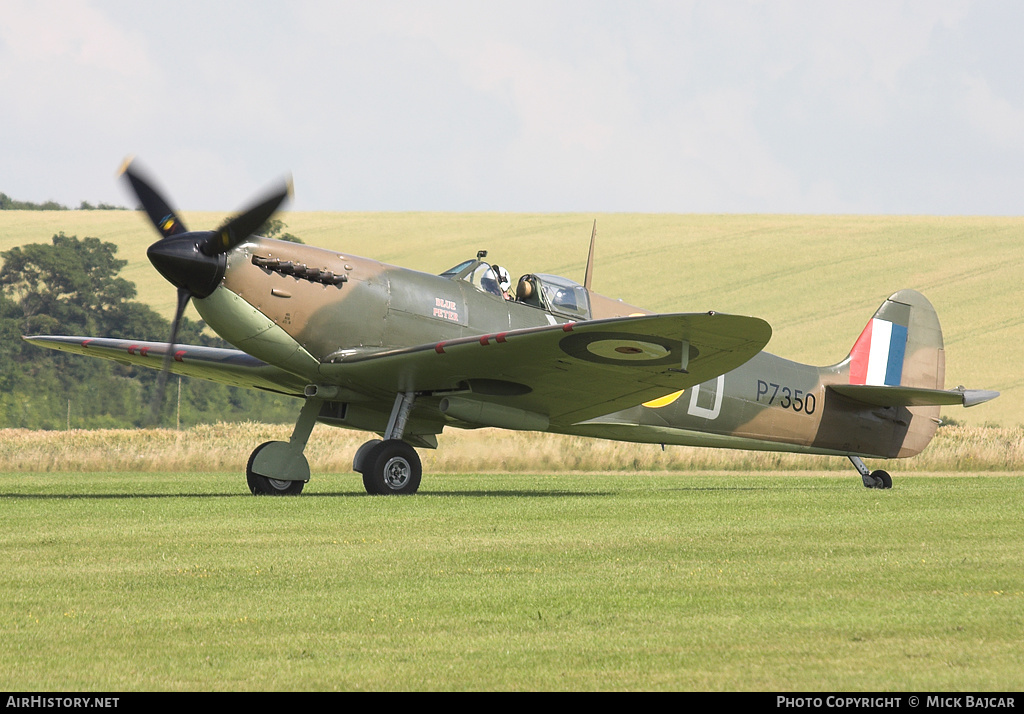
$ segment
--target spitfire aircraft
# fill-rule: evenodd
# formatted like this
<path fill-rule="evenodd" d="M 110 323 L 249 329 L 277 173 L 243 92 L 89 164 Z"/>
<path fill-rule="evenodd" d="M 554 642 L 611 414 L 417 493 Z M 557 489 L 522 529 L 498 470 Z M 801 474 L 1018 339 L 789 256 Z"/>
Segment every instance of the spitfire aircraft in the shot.
<path fill-rule="evenodd" d="M 161 237 L 147 250 L 150 262 L 178 291 L 170 341 L 163 343 L 80 336 L 32 336 L 24 339 L 40 346 L 162 370 L 161 392 L 167 372 L 288 395 L 304 400 L 290 440 L 263 443 L 252 452 L 245 471 L 252 494 L 299 495 L 311 472 L 303 451 L 315 423 L 377 433 L 357 450 L 352 463 L 370 494 L 415 494 L 423 470 L 416 448 L 436 448 L 443 429 L 488 427 L 559 433 L 643 443 L 781 451 L 849 457 L 867 488 L 890 488 L 893 480 L 884 470 L 869 471 L 862 458 L 906 458 L 922 451 L 937 430 L 941 405 L 972 406 L 996 397 L 998 392 L 944 388 L 944 351 L 940 323 L 928 299 L 913 290 L 896 291 L 875 312 L 845 358 L 824 368 L 796 363 L 762 352 L 772 333 L 768 323 L 758 318 L 712 312 L 656 314 L 592 292 L 593 236 L 584 284 L 544 273 L 524 273 L 513 289 L 507 270 L 487 262 L 484 250 L 438 275 L 387 265 L 368 258 L 253 235 L 290 195 L 290 184 L 280 186 L 216 230 L 191 232 L 143 172 L 130 161 L 121 170 Z M 179 321 L 189 299 L 210 328 L 238 349 L 176 345 Z"/>

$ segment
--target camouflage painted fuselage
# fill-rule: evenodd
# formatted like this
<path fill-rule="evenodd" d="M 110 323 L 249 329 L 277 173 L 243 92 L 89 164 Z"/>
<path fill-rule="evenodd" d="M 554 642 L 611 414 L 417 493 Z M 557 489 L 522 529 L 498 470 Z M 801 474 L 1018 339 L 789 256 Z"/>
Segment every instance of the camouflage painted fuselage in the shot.
<path fill-rule="evenodd" d="M 571 431 L 575 434 L 637 442 L 842 455 L 874 456 L 888 458 L 914 456 L 928 444 L 938 425 L 939 407 L 873 407 L 849 400 L 828 389 L 829 384 L 844 384 L 849 361 L 830 367 L 818 368 L 785 360 L 764 352 L 737 369 L 661 402 L 652 402 L 580 424 Z"/>
<path fill-rule="evenodd" d="M 572 321 L 648 313 L 641 309 L 588 292 L 576 312 L 553 309 L 551 302 L 506 300 L 463 278 L 437 276 L 387 265 L 368 259 L 292 243 L 254 238 L 231 251 L 223 284 L 210 296 L 194 303 L 211 328 L 237 347 L 312 384 L 331 384 L 340 388 L 335 401 L 323 408 L 320 421 L 339 426 L 382 432 L 395 395 L 393 387 L 347 379 L 346 364 L 359 355 Z M 847 359 L 827 368 L 799 364 L 762 352 L 740 367 L 690 389 L 620 411 L 568 425 L 552 425 L 548 430 L 594 437 L 639 442 L 902 458 L 918 453 L 929 442 L 938 424 L 939 406 L 873 406 L 841 394 L 829 385 L 850 385 L 858 357 L 855 349 Z M 901 291 L 886 301 L 873 318 L 904 329 L 905 342 L 898 385 L 943 389 L 944 363 L 941 332 L 933 309 L 924 297 L 913 291 Z M 454 375 L 450 383 L 429 384 L 416 403 L 408 434 L 424 446 L 447 425 L 469 428 L 489 425 L 461 420 L 441 413 L 439 393 L 459 387 Z"/>

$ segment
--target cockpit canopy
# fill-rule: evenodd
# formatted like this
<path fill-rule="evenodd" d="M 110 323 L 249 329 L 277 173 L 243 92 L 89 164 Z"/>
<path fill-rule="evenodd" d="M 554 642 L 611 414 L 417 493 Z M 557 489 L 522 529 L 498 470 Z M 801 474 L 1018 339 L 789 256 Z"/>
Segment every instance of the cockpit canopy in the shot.
<path fill-rule="evenodd" d="M 554 314 L 576 320 L 589 319 L 591 314 L 588 292 L 582 285 L 563 277 L 546 274 L 526 274 L 520 278 L 513 298 L 515 302 L 546 310 Z M 501 297 L 502 293 L 495 270 L 491 265 L 484 261 L 477 259 L 465 261 L 441 273 L 441 277 L 466 281 L 479 290 Z"/>
<path fill-rule="evenodd" d="M 463 280 L 469 283 L 478 289 L 502 298 L 502 292 L 499 286 L 498 277 L 492 266 L 485 262 L 477 259 L 465 261 L 441 273 L 441 277 Z"/>
<path fill-rule="evenodd" d="M 590 319 L 590 308 L 588 292 L 582 285 L 560 276 L 545 274 L 530 274 L 520 277 L 516 298 L 525 303 L 542 307 L 554 313 L 577 319 Z"/>

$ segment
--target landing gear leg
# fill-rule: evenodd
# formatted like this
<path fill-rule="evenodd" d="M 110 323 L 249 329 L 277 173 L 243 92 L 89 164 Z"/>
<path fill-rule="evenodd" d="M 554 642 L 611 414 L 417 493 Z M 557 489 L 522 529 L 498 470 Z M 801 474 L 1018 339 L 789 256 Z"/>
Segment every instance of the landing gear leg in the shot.
<path fill-rule="evenodd" d="M 866 466 L 860 457 L 852 456 L 848 457 L 860 474 L 865 488 L 884 489 L 892 489 L 892 479 L 889 473 L 883 470 L 870 471 Z"/>
<path fill-rule="evenodd" d="M 262 444 L 253 451 L 249 459 L 246 470 L 247 483 L 251 492 L 255 495 L 298 495 L 310 477 L 310 469 L 303 452 L 322 405 L 322 400 L 309 398 L 303 406 L 289 442 L 272 441 Z"/>
<path fill-rule="evenodd" d="M 372 495 L 405 495 L 415 493 L 418 489 L 422 474 L 421 462 L 415 450 L 401 439 L 415 399 L 415 393 L 408 392 L 397 394 L 383 441 L 373 440 L 363 444 L 354 456 L 353 469 L 362 474 L 365 491 Z"/>

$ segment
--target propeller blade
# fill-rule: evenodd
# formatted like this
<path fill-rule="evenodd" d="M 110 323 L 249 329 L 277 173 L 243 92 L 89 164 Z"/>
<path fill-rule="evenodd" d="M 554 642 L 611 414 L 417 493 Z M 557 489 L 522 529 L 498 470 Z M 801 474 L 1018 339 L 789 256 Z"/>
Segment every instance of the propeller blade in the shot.
<path fill-rule="evenodd" d="M 187 228 L 168 203 L 154 186 L 152 181 L 134 163 L 134 159 L 130 157 L 123 163 L 119 173 L 126 179 L 151 221 L 163 238 L 182 233 L 187 232 Z"/>
<path fill-rule="evenodd" d="M 151 407 L 149 425 L 159 424 L 167 380 L 184 311 L 191 298 L 203 299 L 212 294 L 224 276 L 227 261 L 224 254 L 254 234 L 292 194 L 292 182 L 290 178 L 274 188 L 240 214 L 223 223 L 217 231 L 189 232 L 174 210 L 140 168 L 129 158 L 123 164 L 120 171 L 161 236 L 146 252 L 156 269 L 177 288 L 177 306 L 171 328 L 171 333 Z"/>
<path fill-rule="evenodd" d="M 149 426 L 155 426 L 159 424 L 165 390 L 178 333 L 182 317 L 191 295 L 187 289 L 179 288 L 177 292 L 177 306 L 173 322 L 167 351 L 164 356 L 161 371 L 159 375 L 154 399 L 151 405 L 151 411 L 149 419 Z"/>
<path fill-rule="evenodd" d="M 290 178 L 273 189 L 262 199 L 254 205 L 226 222 L 203 244 L 202 250 L 206 255 L 213 256 L 225 253 L 251 236 L 274 214 L 285 200 L 291 196 L 293 187 Z"/>

